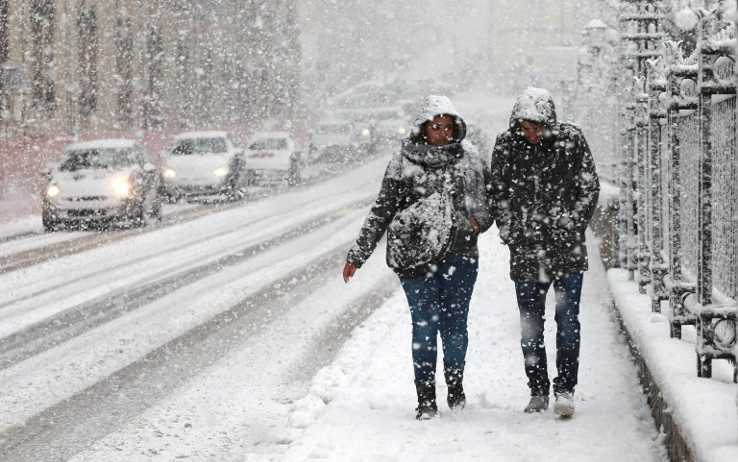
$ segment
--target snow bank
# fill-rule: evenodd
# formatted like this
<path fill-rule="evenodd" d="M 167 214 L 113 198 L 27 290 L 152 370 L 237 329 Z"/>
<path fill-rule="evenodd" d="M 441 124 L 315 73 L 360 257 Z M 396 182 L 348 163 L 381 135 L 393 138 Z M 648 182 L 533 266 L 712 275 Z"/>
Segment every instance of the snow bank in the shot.
<path fill-rule="evenodd" d="M 669 322 L 665 314 L 651 313 L 650 297 L 638 293 L 637 282 L 628 280 L 628 271 L 616 269 L 608 271 L 609 285 L 624 324 L 651 373 L 670 409 L 671 414 L 686 442 L 690 447 L 696 460 L 707 462 L 733 462 L 738 460 L 738 414 L 736 410 L 736 385 L 732 383 L 732 369 L 723 361 L 713 361 L 713 378 L 698 378 L 696 374 L 696 363 L 694 343 L 695 336 L 694 329 L 689 326 L 683 327 L 683 340 L 673 339 L 669 336 Z"/>

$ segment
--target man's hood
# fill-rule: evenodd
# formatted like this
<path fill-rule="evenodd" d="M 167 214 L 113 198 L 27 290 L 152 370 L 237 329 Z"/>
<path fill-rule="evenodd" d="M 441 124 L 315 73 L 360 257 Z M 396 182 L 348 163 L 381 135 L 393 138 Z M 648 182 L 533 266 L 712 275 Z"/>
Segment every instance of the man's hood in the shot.
<path fill-rule="evenodd" d="M 460 143 L 466 136 L 466 123 L 455 108 L 449 98 L 443 95 L 430 95 L 424 98 L 420 111 L 415 118 L 412 133 L 412 137 L 416 139 L 420 138 L 422 125 L 426 122 L 432 120 L 436 116 L 444 114 L 451 116 L 454 120 L 457 129 L 455 132 L 454 142 Z"/>
<path fill-rule="evenodd" d="M 553 99 L 547 90 L 539 88 L 529 87 L 516 99 L 510 119 L 510 126 L 515 128 L 521 119 L 543 124 L 549 127 L 556 126 L 557 120 L 555 105 Z"/>

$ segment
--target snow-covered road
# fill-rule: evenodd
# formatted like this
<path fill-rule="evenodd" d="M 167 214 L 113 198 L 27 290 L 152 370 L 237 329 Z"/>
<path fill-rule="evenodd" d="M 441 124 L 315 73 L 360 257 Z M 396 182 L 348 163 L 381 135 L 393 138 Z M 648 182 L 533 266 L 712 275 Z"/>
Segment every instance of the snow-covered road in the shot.
<path fill-rule="evenodd" d="M 376 192 L 386 158 L 356 169 L 337 180 L 232 209 L 189 222 L 121 240 L 96 249 L 56 259 L 0 276 L 0 281 L 7 289 L 0 297 L 0 379 L 6 388 L 1 397 L 0 451 L 13 460 L 40 460 L 39 447 L 65 454 L 63 460 L 93 441 L 102 427 L 110 430 L 123 422 L 103 404 L 120 392 L 137 395 L 141 403 L 150 403 L 162 396 L 136 384 L 134 371 L 150 375 L 157 367 L 148 368 L 151 358 L 166 357 L 173 345 L 185 344 L 185 350 L 203 350 L 208 363 L 219 357 L 200 343 L 213 336 L 235 347 L 270 323 L 279 311 L 294 309 L 290 297 L 313 298 L 312 287 L 338 271 L 345 252 L 365 214 L 367 202 Z M 162 376 L 156 386 L 172 383 L 174 388 L 197 371 L 197 365 L 190 365 L 185 352 L 181 370 L 173 372 L 167 359 L 161 359 Z M 335 317 L 350 311 L 352 300 L 386 291 L 387 283 L 374 287 L 370 282 L 365 292 L 359 291 L 335 305 Z M 219 334 L 220 325 L 244 317 L 251 320 L 240 322 L 237 334 L 225 341 Z M 82 414 L 97 424 L 83 432 Z M 311 331 L 319 332 L 328 325 L 317 323 Z M 58 420 L 62 426 L 46 425 L 48 419 Z M 133 407 L 140 413 L 148 405 Z M 312 376 L 311 370 L 301 372 L 306 377 Z"/>
<path fill-rule="evenodd" d="M 625 346 L 610 313 L 607 284 L 592 244 L 592 269 L 585 277 L 582 356 L 577 417 L 567 422 L 555 420 L 552 414 L 528 415 L 521 413 L 527 394 L 518 337 L 519 327 L 512 286 L 507 276 L 507 250 L 501 246 L 494 228 L 481 239 L 481 272 L 471 307 L 469 356 L 466 383 L 469 405 L 456 415 L 442 408 L 441 418 L 426 423 L 414 421 L 409 312 L 396 277 L 385 267 L 382 246 L 347 286 L 340 278 L 340 268 L 378 188 L 387 160 L 385 156 L 325 181 L 242 204 L 82 248 L 67 248 L 76 239 L 94 240 L 96 236 L 45 236 L 31 245 L 22 238 L 0 242 L 0 248 L 63 249 L 0 276 L 0 365 L 0 461 L 306 461 L 565 460 L 570 461 L 661 460 L 663 456 Z M 504 127 L 508 103 L 469 97 L 469 109 L 484 126 Z M 554 339 L 550 320 L 546 334 L 551 348 Z"/>

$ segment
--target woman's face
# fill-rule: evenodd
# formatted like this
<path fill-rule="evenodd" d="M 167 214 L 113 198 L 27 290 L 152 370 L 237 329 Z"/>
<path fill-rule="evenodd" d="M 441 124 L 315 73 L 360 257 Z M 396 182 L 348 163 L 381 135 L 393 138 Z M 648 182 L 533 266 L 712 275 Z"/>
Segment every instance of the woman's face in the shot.
<path fill-rule="evenodd" d="M 441 116 L 439 115 L 434 117 L 432 121 L 428 121 L 425 125 L 425 137 L 428 143 L 432 145 L 445 145 L 453 141 L 454 131 L 454 122 L 452 117 L 447 115 Z"/>

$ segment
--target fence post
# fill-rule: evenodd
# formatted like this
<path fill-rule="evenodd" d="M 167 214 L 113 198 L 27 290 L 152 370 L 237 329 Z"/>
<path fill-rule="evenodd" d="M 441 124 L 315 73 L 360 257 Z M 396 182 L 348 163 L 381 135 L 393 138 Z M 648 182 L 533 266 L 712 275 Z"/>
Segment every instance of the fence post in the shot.
<path fill-rule="evenodd" d="M 625 173 L 622 180 L 627 184 L 621 191 L 622 198 L 620 211 L 621 234 L 623 226 L 627 230 L 626 237 L 621 237 L 621 248 L 625 249 L 626 265 L 632 280 L 637 269 L 639 273 L 639 289 L 643 294 L 651 280 L 649 242 L 647 237 L 649 216 L 646 211 L 648 200 L 648 173 L 649 167 L 646 162 L 648 155 L 648 96 L 645 92 L 646 63 L 648 59 L 661 55 L 656 46 L 662 38 L 660 24 L 663 17 L 659 4 L 653 0 L 631 0 L 622 3 L 618 20 L 621 36 L 621 62 L 624 69 L 632 69 L 632 75 L 624 76 L 625 86 L 622 116 L 624 120 L 625 136 L 623 159 Z"/>
<path fill-rule="evenodd" d="M 715 89 L 708 83 L 714 80 L 712 71 L 711 56 L 705 45 L 704 28 L 710 18 L 702 18 L 698 24 L 697 36 L 698 64 L 698 80 L 700 127 L 700 140 L 701 144 L 699 168 L 698 223 L 698 255 L 697 294 L 699 303 L 704 306 L 712 304 L 712 97 Z"/>
<path fill-rule="evenodd" d="M 625 117 L 626 121 L 625 136 L 625 149 L 623 162 L 624 166 L 623 185 L 625 207 L 621 207 L 621 213 L 625 216 L 624 220 L 626 227 L 626 231 L 624 234 L 624 247 L 627 253 L 627 267 L 631 280 L 635 280 L 635 272 L 637 268 L 637 254 L 638 248 L 637 244 L 635 215 L 636 205 L 634 192 L 636 172 L 636 151 L 635 147 L 636 141 L 635 108 L 635 104 L 630 104 L 625 107 Z"/>
<path fill-rule="evenodd" d="M 648 201 L 650 182 L 648 164 L 649 139 L 648 134 L 649 119 L 648 108 L 648 96 L 644 91 L 646 77 L 638 77 L 636 81 L 638 94 L 636 98 L 636 115 L 635 122 L 636 126 L 635 135 L 636 145 L 635 160 L 637 167 L 636 178 L 637 196 L 636 194 L 638 241 L 638 269 L 639 275 L 638 284 L 640 294 L 646 294 L 646 287 L 651 283 L 649 237 Z"/>
<path fill-rule="evenodd" d="M 651 244 L 651 270 L 652 280 L 651 307 L 653 312 L 661 312 L 660 302 L 668 298 L 664 282 L 664 278 L 667 272 L 667 266 L 664 260 L 663 221 L 663 176 L 662 159 L 664 150 L 663 135 L 665 131 L 666 111 L 664 107 L 666 100 L 666 85 L 664 56 L 651 62 L 648 77 L 649 105 L 650 162 L 651 176 L 650 194 L 652 235 Z"/>

